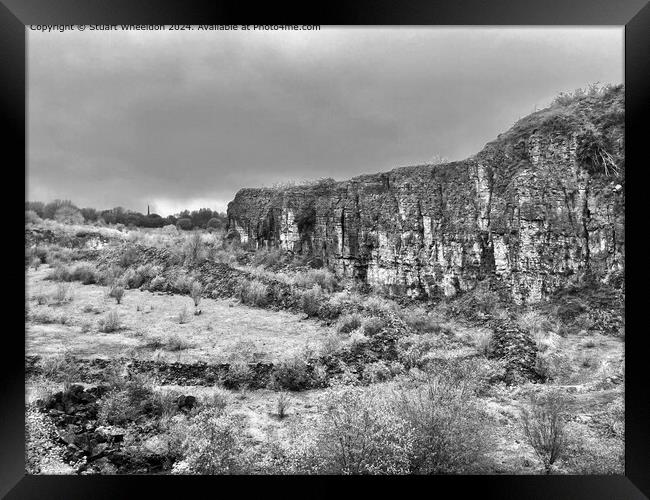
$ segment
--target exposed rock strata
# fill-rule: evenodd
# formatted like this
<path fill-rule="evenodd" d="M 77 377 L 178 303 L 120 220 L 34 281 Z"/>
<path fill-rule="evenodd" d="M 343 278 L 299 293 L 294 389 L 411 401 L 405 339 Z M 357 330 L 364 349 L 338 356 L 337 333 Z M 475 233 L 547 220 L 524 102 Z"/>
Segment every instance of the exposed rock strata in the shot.
<path fill-rule="evenodd" d="M 624 228 L 623 89 L 617 88 L 601 95 L 576 100 L 568 104 L 557 105 L 524 118 L 473 157 L 458 162 L 398 168 L 385 173 L 364 175 L 342 182 L 327 180 L 300 187 L 241 189 L 227 208 L 230 236 L 256 247 L 277 247 L 299 253 L 311 252 L 342 277 L 352 278 L 392 295 L 437 298 L 472 289 L 479 280 L 492 277 L 507 285 L 515 302 L 537 302 L 590 269 L 602 280 L 624 269 Z"/>

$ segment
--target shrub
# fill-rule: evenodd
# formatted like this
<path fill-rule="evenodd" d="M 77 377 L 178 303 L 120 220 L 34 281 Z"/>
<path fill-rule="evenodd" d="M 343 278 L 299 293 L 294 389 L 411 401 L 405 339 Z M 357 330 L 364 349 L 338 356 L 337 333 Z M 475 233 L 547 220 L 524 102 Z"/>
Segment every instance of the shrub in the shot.
<path fill-rule="evenodd" d="M 177 277 L 175 281 L 174 286 L 180 293 L 190 293 L 192 285 L 194 281 L 192 277 L 185 273 L 180 273 Z"/>
<path fill-rule="evenodd" d="M 190 295 L 192 298 L 194 302 L 195 307 L 198 307 L 202 297 L 203 289 L 202 285 L 197 281 L 193 281 L 190 291 Z"/>
<path fill-rule="evenodd" d="M 397 312 L 397 307 L 395 303 L 391 301 L 378 296 L 373 295 L 367 298 L 363 303 L 363 309 L 372 315 L 379 316 L 383 316 L 388 314 Z"/>
<path fill-rule="evenodd" d="M 63 265 L 59 263 L 46 275 L 45 279 L 50 280 L 67 282 L 72 281 L 72 275 L 69 267 Z"/>
<path fill-rule="evenodd" d="M 185 242 L 183 248 L 183 253 L 186 265 L 199 265 L 206 259 L 206 252 L 204 242 L 203 244 L 201 233 L 197 231 L 188 237 Z"/>
<path fill-rule="evenodd" d="M 171 334 L 166 338 L 164 346 L 166 350 L 173 351 L 179 351 L 187 349 L 191 347 L 191 344 L 177 334 Z"/>
<path fill-rule="evenodd" d="M 276 411 L 278 418 L 282 419 L 286 417 L 287 411 L 290 405 L 290 399 L 287 392 L 283 391 L 280 391 L 276 402 Z"/>
<path fill-rule="evenodd" d="M 528 443 L 534 450 L 544 467 L 546 473 L 550 474 L 554 463 L 564 455 L 566 444 L 566 437 L 564 420 L 567 407 L 566 399 L 558 392 L 554 391 L 542 397 L 531 397 L 530 404 L 521 411 L 523 433 Z"/>
<path fill-rule="evenodd" d="M 129 243 L 123 250 L 118 259 L 118 263 L 121 267 L 126 269 L 136 263 L 138 258 L 138 251 L 136 247 L 130 244 Z"/>
<path fill-rule="evenodd" d="M 45 378 L 64 382 L 65 385 L 70 385 L 79 378 L 79 371 L 72 353 L 68 351 L 64 351 L 63 353 L 53 356 L 43 358 L 40 362 L 41 373 Z"/>
<path fill-rule="evenodd" d="M 431 318 L 424 309 L 418 307 L 410 310 L 406 310 L 401 316 L 404 322 L 413 330 L 418 333 L 445 333 L 448 331 Z"/>
<path fill-rule="evenodd" d="M 52 296 L 54 303 L 59 304 L 66 302 L 73 300 L 69 292 L 69 286 L 63 283 L 58 283 L 54 292 Z"/>
<path fill-rule="evenodd" d="M 95 272 L 93 268 L 86 264 L 79 264 L 72 271 L 70 276 L 71 280 L 80 281 L 85 285 L 97 283 L 97 277 Z"/>
<path fill-rule="evenodd" d="M 150 283 L 149 288 L 152 291 L 162 291 L 166 282 L 165 278 L 164 277 L 159 275 L 153 278 Z"/>
<path fill-rule="evenodd" d="M 341 348 L 342 344 L 342 340 L 338 335 L 334 334 L 328 334 L 322 344 L 320 348 L 320 355 L 324 357 L 330 356 L 337 352 Z"/>
<path fill-rule="evenodd" d="M 184 306 L 178 314 L 177 319 L 179 324 L 184 324 L 188 322 L 190 318 L 190 315 L 188 310 L 186 306 Z"/>
<path fill-rule="evenodd" d="M 276 389 L 284 389 L 292 391 L 299 391 L 311 387 L 311 378 L 306 361 L 298 356 L 294 356 L 293 358 L 283 361 L 274 367 L 271 376 L 271 386 Z"/>
<path fill-rule="evenodd" d="M 120 304 L 124 294 L 124 287 L 120 285 L 115 285 L 110 289 L 109 293 L 109 297 L 115 298 L 117 304 Z"/>
<path fill-rule="evenodd" d="M 476 336 L 476 346 L 479 353 L 485 356 L 489 356 L 493 350 L 493 336 L 491 331 L 479 331 Z"/>
<path fill-rule="evenodd" d="M 340 333 L 349 333 L 361 327 L 363 320 L 362 316 L 357 313 L 352 313 L 340 317 L 337 326 L 337 331 Z"/>
<path fill-rule="evenodd" d="M 399 361 L 407 368 L 416 368 L 421 366 L 425 363 L 427 355 L 433 350 L 440 346 L 440 340 L 432 335 L 420 334 L 416 334 L 399 338 L 397 344 L 397 356 Z"/>
<path fill-rule="evenodd" d="M 310 317 L 318 316 L 322 300 L 322 290 L 319 285 L 315 285 L 310 289 L 305 291 L 300 294 L 300 309 L 304 312 Z"/>
<path fill-rule="evenodd" d="M 244 362 L 235 362 L 230 365 L 226 375 L 222 378 L 222 382 L 225 387 L 229 389 L 236 389 L 247 386 L 253 378 L 253 373 L 249 366 Z"/>
<path fill-rule="evenodd" d="M 384 320 L 378 317 L 371 317 L 363 320 L 362 327 L 364 335 L 369 336 L 369 337 L 378 334 L 384 327 Z"/>
<path fill-rule="evenodd" d="M 99 328 L 100 332 L 107 333 L 118 331 L 121 327 L 121 322 L 117 311 L 110 311 L 106 316 L 106 317 L 99 320 Z"/>
<path fill-rule="evenodd" d="M 42 222 L 42 220 L 35 211 L 31 210 L 26 210 L 25 213 L 25 220 L 26 224 L 36 224 Z"/>
<path fill-rule="evenodd" d="M 317 284 L 322 289 L 329 292 L 332 292 L 336 290 L 338 282 L 335 275 L 330 271 L 326 269 L 312 269 L 306 272 L 300 272 L 296 274 L 294 281 L 297 286 L 304 288 L 310 288 Z"/>
<path fill-rule="evenodd" d="M 242 303 L 255 306 L 262 307 L 268 303 L 268 286 L 256 280 L 245 280 L 240 285 L 238 294 Z"/>
<path fill-rule="evenodd" d="M 174 464 L 173 473 L 188 474 L 245 474 L 249 469 L 244 451 L 242 426 L 239 420 L 234 417 L 212 409 L 203 409 L 194 417 L 189 425 L 184 422 L 179 422 L 174 428 L 173 433 L 179 435 L 180 447 L 183 459 Z"/>
<path fill-rule="evenodd" d="M 390 368 L 382 361 L 377 362 L 368 364 L 364 366 L 363 376 L 363 380 L 368 383 L 374 383 L 383 382 L 389 380 L 392 376 Z"/>
<path fill-rule="evenodd" d="M 486 421 L 475 396 L 475 386 L 470 374 L 463 374 L 459 379 L 453 371 L 444 370 L 429 378 L 422 385 L 411 391 L 401 391 L 396 395 L 397 407 L 396 412 L 412 431 L 412 444 L 410 449 L 409 468 L 411 473 L 420 474 L 443 474 L 477 472 L 483 467 L 483 457 L 487 450 L 486 431 Z"/>

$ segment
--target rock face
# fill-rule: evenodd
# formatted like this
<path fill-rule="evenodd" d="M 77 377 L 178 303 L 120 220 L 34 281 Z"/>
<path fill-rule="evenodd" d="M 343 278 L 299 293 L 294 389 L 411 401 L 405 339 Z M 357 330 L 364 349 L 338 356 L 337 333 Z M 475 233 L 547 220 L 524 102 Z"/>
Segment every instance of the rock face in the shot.
<path fill-rule="evenodd" d="M 515 302 L 536 302 L 589 270 L 603 280 L 624 269 L 624 108 L 622 85 L 594 95 L 570 99 L 524 118 L 474 156 L 459 162 L 398 168 L 385 173 L 358 176 L 347 181 L 322 180 L 308 185 L 274 189 L 241 189 L 228 207 L 228 227 L 230 236 L 254 247 L 277 247 L 294 252 L 315 254 L 341 277 L 353 278 L 387 294 L 437 298 L 472 289 L 478 281 L 488 278 L 497 279 L 507 286 Z"/>

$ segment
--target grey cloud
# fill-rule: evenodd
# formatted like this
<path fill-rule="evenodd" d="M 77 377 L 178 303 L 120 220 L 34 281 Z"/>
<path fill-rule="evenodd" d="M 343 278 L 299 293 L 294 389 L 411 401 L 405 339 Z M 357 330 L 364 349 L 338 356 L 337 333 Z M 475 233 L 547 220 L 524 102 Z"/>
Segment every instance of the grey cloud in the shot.
<path fill-rule="evenodd" d="M 240 187 L 319 177 L 343 178 L 427 161 L 436 153 L 456 160 L 472 154 L 522 116 L 548 104 L 555 94 L 597 81 L 617 83 L 622 81 L 623 29 L 607 28 L 452 29 L 448 28 L 325 28 L 320 32 L 284 33 L 141 33 L 29 33 L 28 195 L 29 199 L 71 198 L 81 205 L 102 208 L 118 205 L 140 210 L 147 200 L 165 200 L 165 206 L 214 202 L 213 208 L 222 209 Z"/>

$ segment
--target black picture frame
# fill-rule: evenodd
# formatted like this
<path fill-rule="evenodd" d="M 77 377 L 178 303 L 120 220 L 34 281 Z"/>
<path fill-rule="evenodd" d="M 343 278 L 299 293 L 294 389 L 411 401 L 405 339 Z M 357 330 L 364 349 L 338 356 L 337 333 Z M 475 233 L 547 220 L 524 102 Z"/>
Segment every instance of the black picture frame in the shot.
<path fill-rule="evenodd" d="M 14 172 L 22 160 L 26 171 L 26 26 L 40 24 L 238 24 L 247 24 L 396 25 L 625 25 L 626 163 L 627 189 L 626 228 L 634 227 L 633 218 L 642 216 L 643 209 L 637 209 L 644 183 L 634 180 L 643 170 L 644 148 L 642 132 L 650 101 L 648 80 L 650 64 L 650 6 L 643 0 L 555 0 L 546 2 L 515 0 L 464 0 L 437 2 L 421 0 L 398 3 L 383 1 L 348 2 L 332 1 L 299 7 L 271 3 L 260 9 L 242 3 L 226 2 L 151 0 L 4 0 L 0 7 L 0 98 L 7 127 L 5 149 L 14 160 L 5 162 L 5 175 Z M 126 498 L 143 495 L 156 496 L 200 495 L 199 488 L 211 496 L 226 493 L 226 487 L 248 492 L 253 485 L 262 492 L 285 492 L 296 480 L 307 487 L 300 492 L 310 495 L 334 482 L 340 488 L 363 487 L 365 495 L 371 489 L 405 494 L 409 487 L 434 495 L 446 490 L 458 498 L 473 491 L 484 497 L 528 499 L 546 498 L 561 499 L 641 499 L 650 496 L 650 402 L 642 329 L 631 328 L 626 341 L 626 467 L 625 476 L 451 476 L 393 478 L 327 478 L 128 476 L 25 476 L 24 341 L 19 329 L 6 326 L 2 334 L 6 349 L 0 367 L 0 495 L 9 498 Z M 626 282 L 642 279 L 635 270 L 636 255 L 641 254 L 643 231 L 626 230 Z M 16 237 L 10 240 L 7 272 L 12 281 L 26 283 L 17 265 L 19 248 L 18 235 L 23 223 L 15 217 Z M 12 292 L 3 304 L 18 323 L 18 293 Z M 639 314 L 634 305 L 644 298 L 631 296 L 626 299 L 626 323 Z M 16 197 L 21 176 L 17 174 L 5 190 Z"/>

